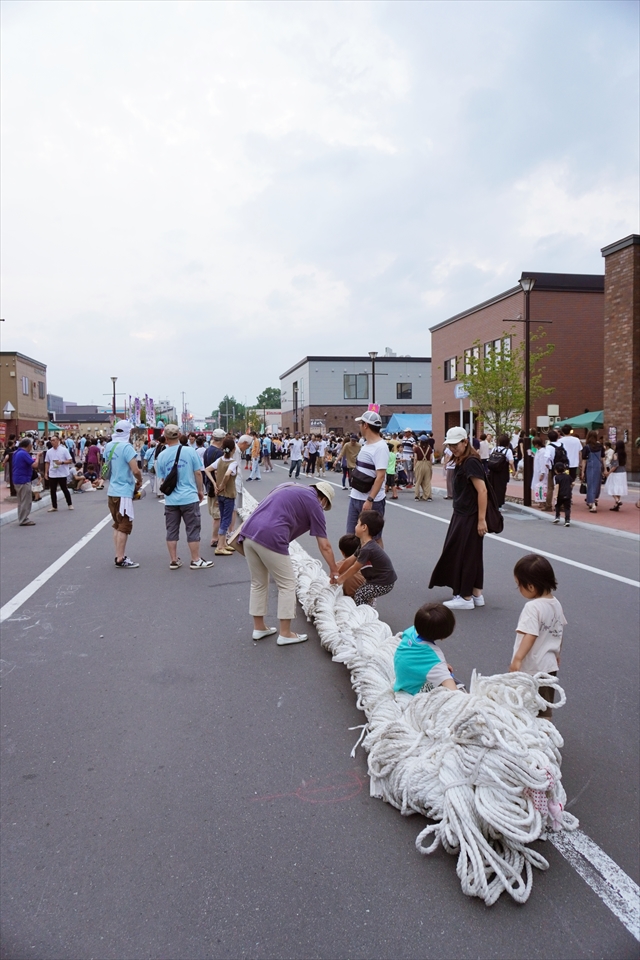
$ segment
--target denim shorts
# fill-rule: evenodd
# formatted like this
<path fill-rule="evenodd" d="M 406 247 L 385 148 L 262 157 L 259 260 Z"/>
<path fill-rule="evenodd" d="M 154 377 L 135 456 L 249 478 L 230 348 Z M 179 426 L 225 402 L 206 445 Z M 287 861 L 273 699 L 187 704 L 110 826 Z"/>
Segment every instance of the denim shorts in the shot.
<path fill-rule="evenodd" d="M 361 500 L 349 497 L 349 506 L 347 520 L 346 533 L 351 534 L 355 534 L 355 528 L 358 518 L 364 507 L 366 501 Z M 386 499 L 381 499 L 371 504 L 371 508 L 380 514 L 384 517 L 385 513 Z M 378 540 L 381 536 L 381 533 L 372 539 Z"/>

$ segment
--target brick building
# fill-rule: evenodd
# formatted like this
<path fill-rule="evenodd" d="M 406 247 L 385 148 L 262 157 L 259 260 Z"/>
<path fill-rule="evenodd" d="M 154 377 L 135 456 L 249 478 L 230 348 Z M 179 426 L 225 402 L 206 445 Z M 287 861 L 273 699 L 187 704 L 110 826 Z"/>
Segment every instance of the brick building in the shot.
<path fill-rule="evenodd" d="M 394 413 L 431 413 L 431 359 L 386 355 L 375 358 L 375 399 L 372 376 L 372 361 L 369 356 L 306 357 L 280 376 L 283 432 L 335 432 L 340 435 L 355 428 L 354 418 L 360 415 L 374 399 L 380 406 L 380 412 L 385 424 Z"/>
<path fill-rule="evenodd" d="M 628 468 L 636 477 L 640 470 L 640 453 L 635 446 L 635 441 L 640 435 L 640 235 L 631 235 L 602 249 L 602 254 L 605 259 L 604 343 L 604 436 L 611 439 L 627 440 Z"/>
<path fill-rule="evenodd" d="M 4 412 L 7 404 L 14 408 L 9 417 L 2 416 L 2 422 L 7 436 L 13 434 L 17 435 L 28 430 L 44 430 L 48 420 L 46 373 L 46 365 L 18 352 L 9 351 L 0 353 L 0 406 Z"/>
<path fill-rule="evenodd" d="M 563 418 L 589 411 L 602 410 L 604 401 L 604 276 L 526 272 L 522 274 L 535 280 L 530 296 L 531 335 L 543 332 L 547 342 L 555 345 L 555 351 L 542 362 L 542 386 L 552 387 L 552 392 L 535 401 L 530 412 L 530 423 L 535 426 L 538 418 L 548 415 L 548 407 L 552 405 L 553 414 Z M 479 339 L 483 352 L 495 348 L 503 335 L 510 335 L 513 347 L 524 334 L 524 294 L 519 284 L 480 304 L 458 314 L 432 327 L 432 364 L 433 428 L 437 443 L 449 427 L 460 423 L 460 402 L 455 395 L 456 384 L 464 371 L 465 353 Z M 469 427 L 469 399 L 463 401 L 464 425 Z M 536 324 L 536 320 L 544 320 L 552 323 Z"/>

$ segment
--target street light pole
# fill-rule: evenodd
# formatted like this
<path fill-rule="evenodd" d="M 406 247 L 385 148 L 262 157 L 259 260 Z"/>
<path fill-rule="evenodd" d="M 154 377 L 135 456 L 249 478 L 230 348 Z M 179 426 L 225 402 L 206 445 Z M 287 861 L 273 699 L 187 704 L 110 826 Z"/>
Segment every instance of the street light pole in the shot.
<path fill-rule="evenodd" d="M 372 372 L 372 404 L 375 404 L 376 400 L 375 389 L 375 361 L 378 354 L 377 351 L 369 351 L 369 357 L 371 358 Z"/>
<path fill-rule="evenodd" d="M 530 317 L 530 295 L 536 280 L 530 277 L 522 277 L 519 282 L 524 294 L 525 355 L 525 367 L 524 371 L 525 381 L 524 437 L 523 500 L 525 506 L 531 506 L 531 485 L 533 470 L 533 465 L 530 453 L 531 444 L 530 433 Z"/>
<path fill-rule="evenodd" d="M 112 412 L 115 424 L 116 416 L 117 416 L 116 411 L 116 382 L 118 378 L 113 376 L 110 378 L 112 381 Z"/>

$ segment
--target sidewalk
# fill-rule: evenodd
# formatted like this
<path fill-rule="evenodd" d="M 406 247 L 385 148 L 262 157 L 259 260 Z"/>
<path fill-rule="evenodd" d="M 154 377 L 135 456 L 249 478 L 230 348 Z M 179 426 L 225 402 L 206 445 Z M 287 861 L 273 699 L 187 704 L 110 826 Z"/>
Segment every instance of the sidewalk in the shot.
<path fill-rule="evenodd" d="M 611 513 L 610 508 L 614 503 L 613 498 L 606 496 L 603 491 L 598 503 L 598 512 L 594 514 L 589 511 L 586 505 L 584 495 L 579 494 L 579 483 L 575 482 L 573 490 L 571 520 L 579 523 L 613 531 L 619 531 L 640 537 L 640 509 L 635 508 L 635 504 L 640 498 L 640 490 L 637 485 L 630 485 L 628 496 L 623 500 L 623 504 L 619 511 Z M 507 502 L 523 505 L 523 482 L 511 480 L 507 487 Z M 432 487 L 446 493 L 446 484 L 440 466 L 435 466 L 433 474 Z M 521 507 L 538 515 L 543 519 L 551 519 L 554 515 L 541 510 L 537 507 L 527 508 Z"/>

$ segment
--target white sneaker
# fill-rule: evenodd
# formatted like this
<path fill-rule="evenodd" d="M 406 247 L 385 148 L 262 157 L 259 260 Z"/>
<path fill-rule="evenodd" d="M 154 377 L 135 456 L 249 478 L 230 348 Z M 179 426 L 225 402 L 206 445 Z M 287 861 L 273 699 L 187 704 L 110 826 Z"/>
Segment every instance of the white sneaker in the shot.
<path fill-rule="evenodd" d="M 277 631 L 275 627 L 267 628 L 263 630 L 254 630 L 252 634 L 252 640 L 257 641 L 263 639 L 276 633 Z"/>
<path fill-rule="evenodd" d="M 454 595 L 451 600 L 446 601 L 442 604 L 452 609 L 474 609 L 475 607 L 474 599 L 466 600 L 458 595 Z"/>
<path fill-rule="evenodd" d="M 475 607 L 481 607 L 485 605 L 484 595 L 477 596 L 473 595 L 472 600 Z"/>
<path fill-rule="evenodd" d="M 277 641 L 277 645 L 286 645 L 300 643 L 306 641 L 308 638 L 308 636 L 304 634 L 300 634 L 290 637 L 286 637 L 282 635 L 279 635 Z"/>

